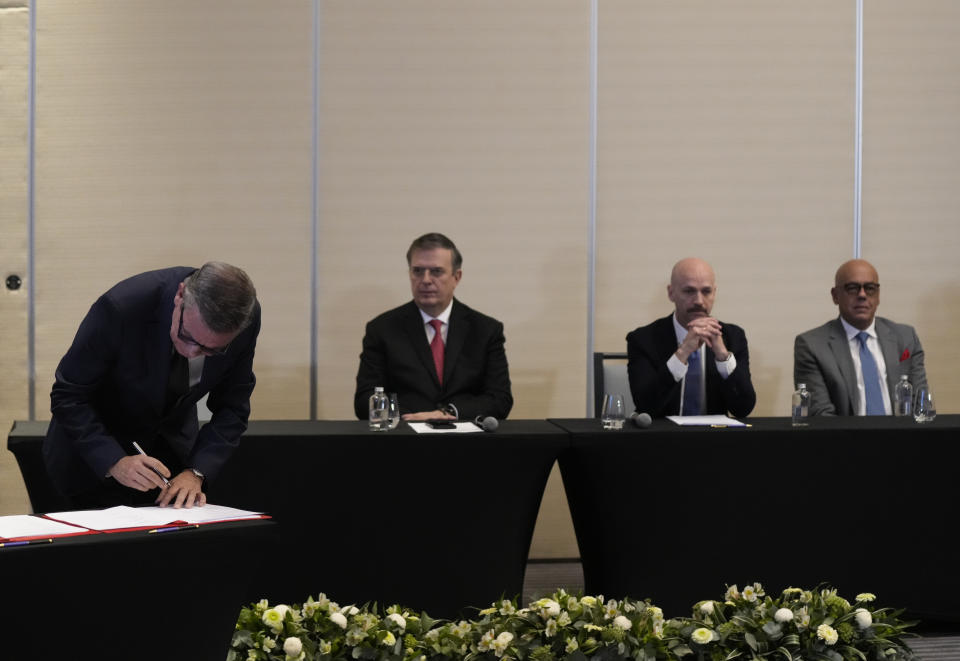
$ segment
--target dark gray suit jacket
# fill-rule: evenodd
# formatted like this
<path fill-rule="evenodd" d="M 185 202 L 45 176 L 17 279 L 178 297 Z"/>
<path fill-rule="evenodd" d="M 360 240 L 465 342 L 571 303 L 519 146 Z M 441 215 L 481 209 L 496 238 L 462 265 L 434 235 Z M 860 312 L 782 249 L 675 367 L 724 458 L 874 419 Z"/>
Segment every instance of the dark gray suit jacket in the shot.
<path fill-rule="evenodd" d="M 149 455 L 159 455 L 167 444 L 162 438 L 176 440 L 179 446 L 190 448 L 190 456 L 168 467 L 174 472 L 183 467 L 195 467 L 210 479 L 215 478 L 245 432 L 255 380 L 252 365 L 260 323 L 260 307 L 257 303 L 251 324 L 236 337 L 225 354 L 205 357 L 201 380 L 169 410 L 165 410 L 165 398 L 173 345 L 170 335 L 174 298 L 179 284 L 197 269 L 186 266 L 141 273 L 117 284 L 96 301 L 80 325 L 74 341 L 59 364 L 51 396 L 52 419 L 42 448 L 49 475 L 61 493 L 70 496 L 106 487 L 106 471 L 123 456 L 135 453 L 131 442 L 138 441 Z M 209 392 L 210 421 L 199 429 L 195 403 Z"/>
<path fill-rule="evenodd" d="M 794 382 L 805 384 L 811 395 L 810 415 L 855 415 L 858 408 L 857 376 L 845 330 L 839 318 L 799 335 L 795 338 L 794 359 Z M 885 318 L 875 317 L 875 328 L 886 368 L 888 389 L 891 401 L 894 402 L 894 389 L 902 374 L 907 374 L 915 390 L 927 384 L 922 346 L 913 326 L 895 323 Z"/>
<path fill-rule="evenodd" d="M 638 328 L 627 335 L 629 383 L 636 410 L 658 417 L 677 414 L 680 408 L 681 382 L 675 380 L 666 363 L 678 346 L 671 314 L 644 327 Z M 736 417 L 745 417 L 753 410 L 757 397 L 751 380 L 748 346 L 744 331 L 738 326 L 721 321 L 723 342 L 736 359 L 737 367 L 726 380 L 720 376 L 712 349 L 706 347 L 706 414 L 731 414 Z"/>

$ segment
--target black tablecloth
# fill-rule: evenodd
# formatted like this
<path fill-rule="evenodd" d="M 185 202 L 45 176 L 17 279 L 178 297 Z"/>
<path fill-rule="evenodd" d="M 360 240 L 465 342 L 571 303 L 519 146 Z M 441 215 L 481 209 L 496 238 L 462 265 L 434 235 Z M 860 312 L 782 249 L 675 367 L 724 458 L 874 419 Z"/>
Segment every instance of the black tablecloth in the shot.
<path fill-rule="evenodd" d="M 56 538 L 53 543 L 0 549 L 0 620 L 3 632 L 2 659 L 87 659 L 208 661 L 225 658 L 250 578 L 251 570 L 264 558 L 277 527 L 267 519 L 202 525 L 198 528 L 158 534 L 141 531 L 96 534 Z"/>
<path fill-rule="evenodd" d="M 940 415 L 932 424 L 918 425 L 908 418 L 817 418 L 806 428 L 793 428 L 787 418 L 751 418 L 749 428 L 680 427 L 661 419 L 646 430 L 601 431 L 599 419 L 553 420 L 571 434 L 571 446 L 559 461 L 580 549 L 587 593 L 651 598 L 669 614 L 685 614 L 698 599 L 723 597 L 726 585 L 760 581 L 770 591 L 792 586 L 808 588 L 827 580 L 847 597 L 864 591 L 875 592 L 883 604 L 905 608 L 918 617 L 960 621 L 960 573 L 956 572 L 954 530 L 960 495 L 958 478 L 960 415 Z"/>
<path fill-rule="evenodd" d="M 406 424 L 386 433 L 369 432 L 363 421 L 253 421 L 239 448 L 209 492 L 210 502 L 270 512 L 281 525 L 280 540 L 274 550 L 279 563 L 253 583 L 250 599 L 300 601 L 321 591 L 342 604 L 375 601 L 384 606 L 397 602 L 439 617 L 454 617 L 465 607 L 483 607 L 501 596 L 518 596 L 522 590 L 524 571 L 540 502 L 552 466 L 567 435 L 545 421 L 503 421 L 495 433 L 453 434 L 415 434 Z"/>

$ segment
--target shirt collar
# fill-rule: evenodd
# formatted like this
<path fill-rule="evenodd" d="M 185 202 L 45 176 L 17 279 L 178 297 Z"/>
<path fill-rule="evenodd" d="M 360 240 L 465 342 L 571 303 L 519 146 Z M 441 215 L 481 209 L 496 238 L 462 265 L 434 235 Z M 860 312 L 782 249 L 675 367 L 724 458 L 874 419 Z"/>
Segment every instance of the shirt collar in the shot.
<path fill-rule="evenodd" d="M 438 316 L 434 317 L 430 316 L 421 309 L 418 308 L 424 324 L 427 325 L 433 318 L 440 320 L 444 326 L 449 325 L 449 318 L 452 310 L 453 300 L 447 306 Z"/>
<path fill-rule="evenodd" d="M 846 333 L 848 342 L 853 340 L 862 330 L 856 328 L 851 325 L 841 316 L 840 319 L 842 325 Z M 874 318 L 869 326 L 864 330 L 872 339 L 877 339 L 877 335 L 875 329 L 875 325 L 876 319 Z"/>
<path fill-rule="evenodd" d="M 689 331 L 679 323 L 676 316 L 676 313 L 674 312 L 671 318 L 672 318 L 673 325 L 675 332 L 678 345 L 682 343 L 685 339 Z"/>

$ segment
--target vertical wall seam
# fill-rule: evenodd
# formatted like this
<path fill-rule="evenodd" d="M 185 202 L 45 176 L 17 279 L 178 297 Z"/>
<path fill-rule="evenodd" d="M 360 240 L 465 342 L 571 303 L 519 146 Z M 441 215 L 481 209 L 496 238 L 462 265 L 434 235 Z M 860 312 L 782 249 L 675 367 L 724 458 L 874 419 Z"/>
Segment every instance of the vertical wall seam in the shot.
<path fill-rule="evenodd" d="M 854 199 L 853 239 L 853 258 L 860 258 L 862 253 L 861 248 L 862 226 L 862 155 L 863 87 L 863 0 L 857 0 L 856 7 L 855 100 L 855 110 Z"/>
<path fill-rule="evenodd" d="M 319 59 L 320 21 L 319 0 L 313 1 L 312 99 L 311 174 L 311 259 L 310 316 L 310 366 L 309 370 L 310 392 L 310 420 L 318 420 L 318 312 L 319 262 L 318 258 L 319 238 L 319 196 L 318 173 L 319 125 Z"/>
<path fill-rule="evenodd" d="M 587 299 L 586 358 L 587 369 L 586 412 L 587 417 L 592 417 L 594 413 L 593 385 L 595 376 L 592 356 L 594 349 L 595 315 L 596 265 L 597 181 L 598 88 L 598 0 L 591 0 L 590 35 L 589 90 L 589 109 L 588 216 L 587 249 L 588 253 L 587 278 Z"/>
<path fill-rule="evenodd" d="M 28 110 L 27 133 L 27 243 L 27 358 L 28 420 L 36 420 L 36 351 L 35 344 L 36 332 L 35 309 L 36 282 L 35 277 L 35 132 L 36 98 L 36 0 L 30 0 L 28 5 L 29 17 L 29 35 Z"/>

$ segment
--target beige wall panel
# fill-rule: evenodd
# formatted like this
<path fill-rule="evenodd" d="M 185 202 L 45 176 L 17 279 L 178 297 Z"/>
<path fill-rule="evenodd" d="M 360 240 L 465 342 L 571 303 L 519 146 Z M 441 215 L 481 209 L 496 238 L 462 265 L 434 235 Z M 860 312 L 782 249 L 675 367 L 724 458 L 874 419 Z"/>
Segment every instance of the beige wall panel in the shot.
<path fill-rule="evenodd" d="M 38 88 L 36 126 L 37 388 L 38 418 L 48 417 L 48 395 L 54 369 L 92 300 L 118 280 L 147 269 L 219 259 L 247 268 L 257 287 L 264 314 L 255 367 L 259 382 L 252 403 L 255 418 L 303 418 L 309 415 L 311 171 L 313 3 L 209 2 L 94 1 L 79 3 L 52 0 L 40 4 L 37 17 Z"/>
<path fill-rule="evenodd" d="M 876 265 L 883 286 L 879 314 L 900 322 L 914 325 L 924 346 L 928 378 L 936 396 L 939 412 L 960 412 L 960 350 L 955 329 L 960 325 L 960 222 L 960 188 L 960 72 L 960 4 L 947 0 L 901 3 L 886 0 L 864 4 L 864 122 L 862 254 Z"/>
<path fill-rule="evenodd" d="M 29 14 L 26 7 L 0 7 L 0 444 L 0 515 L 28 513 L 30 509 L 23 481 L 14 456 L 6 448 L 6 436 L 14 420 L 27 418 L 28 412 L 27 328 L 28 288 L 32 285 L 27 280 L 28 249 L 27 224 L 28 205 L 27 188 L 28 160 Z M 4 283 L 9 275 L 18 275 L 24 284 L 17 290 L 9 290 Z"/>
<path fill-rule="evenodd" d="M 680 258 L 693 255 L 710 260 L 719 275 L 715 316 L 744 327 L 750 343 L 751 369 L 759 400 L 753 415 L 786 415 L 792 390 L 792 337 L 830 318 L 828 284 L 838 263 L 852 255 L 855 79 L 855 3 L 830 0 L 796 3 L 739 0 L 722 2 L 604 0 L 599 7 L 599 117 L 596 350 L 626 351 L 625 333 L 673 311 L 665 293 L 671 266 Z"/>
<path fill-rule="evenodd" d="M 364 324 L 379 313 L 411 298 L 404 255 L 412 239 L 426 231 L 441 231 L 454 239 L 464 256 L 464 275 L 456 294 L 465 303 L 504 322 L 515 403 L 511 418 L 582 415 L 585 383 L 586 278 L 589 4 L 578 0 L 530 2 L 331 2 L 322 4 L 320 70 L 320 188 L 319 415 L 326 418 L 353 418 L 352 398 Z M 545 499 L 533 553 L 537 557 L 577 554 L 564 501 L 555 476 Z"/>

